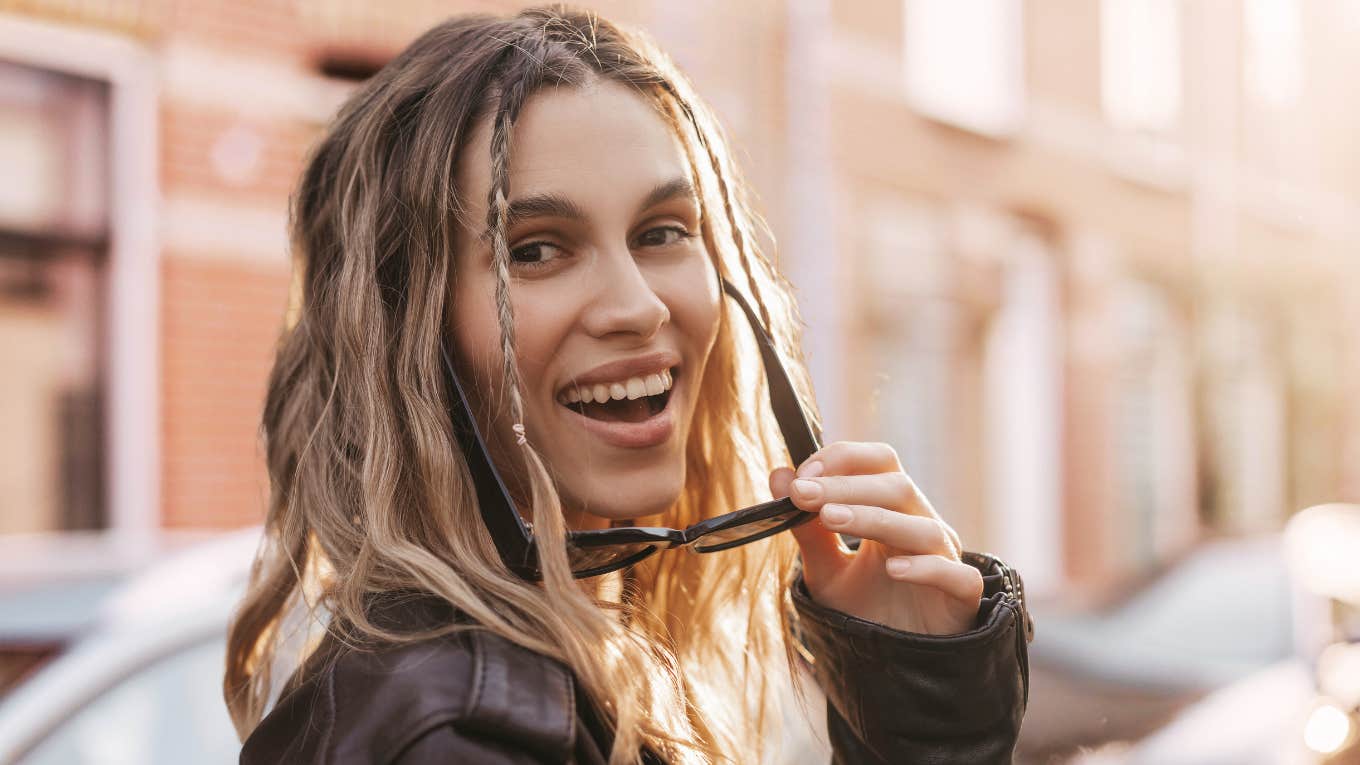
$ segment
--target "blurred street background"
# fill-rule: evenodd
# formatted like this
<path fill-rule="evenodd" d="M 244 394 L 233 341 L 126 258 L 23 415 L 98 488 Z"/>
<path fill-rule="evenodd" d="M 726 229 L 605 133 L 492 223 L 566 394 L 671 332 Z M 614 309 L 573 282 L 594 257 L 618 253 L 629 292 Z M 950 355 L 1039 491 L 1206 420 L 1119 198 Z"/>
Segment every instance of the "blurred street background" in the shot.
<path fill-rule="evenodd" d="M 1360 506 L 1360 481 L 1360 1 L 1323 0 L 602 0 L 583 5 L 652 32 L 723 118 L 777 240 L 779 264 L 799 289 L 808 353 L 829 439 L 886 440 L 969 548 L 997 553 L 1021 570 L 1037 625 L 1021 763 L 1354 763 L 1360 717 Z M 512 12 L 522 3 L 418 0 L 0 0 L 0 753 L 30 751 L 28 762 L 176 762 L 186 741 L 234 762 L 220 691 L 220 626 L 244 576 L 268 493 L 257 429 L 267 373 L 291 292 L 286 205 L 304 155 L 344 97 L 424 29 L 454 12 Z M 69 697 L 45 717 L 13 699 L 41 681 L 32 698 Z M 50 671 L 84 656 L 105 674 L 95 681 Z"/>

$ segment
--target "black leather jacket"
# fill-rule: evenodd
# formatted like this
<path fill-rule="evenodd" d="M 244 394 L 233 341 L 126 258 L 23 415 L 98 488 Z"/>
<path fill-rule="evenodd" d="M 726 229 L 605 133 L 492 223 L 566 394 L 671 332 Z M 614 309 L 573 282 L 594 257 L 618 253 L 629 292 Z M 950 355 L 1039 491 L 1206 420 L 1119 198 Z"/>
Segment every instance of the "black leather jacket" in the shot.
<path fill-rule="evenodd" d="M 309 661 L 320 670 L 300 674 L 308 679 L 289 688 L 245 742 L 240 760 L 243 765 L 324 763 L 401 765 L 570 763 L 604 765 L 612 736 L 565 666 L 483 631 L 475 631 L 378 651 L 343 651 L 326 643 Z M 810 599 L 800 576 L 792 590 L 801 638 L 815 660 L 812 670 L 827 698 L 827 722 L 834 763 L 1009 763 L 1028 696 L 1027 644 L 1034 634 L 1019 576 L 991 555 L 964 553 L 964 560 L 983 572 L 985 589 L 975 629 L 956 636 L 928 636 L 902 632 L 823 607 Z M 390 615 L 400 623 L 428 623 L 453 617 L 428 600 L 405 603 Z M 647 751 L 647 762 L 662 762 Z"/>

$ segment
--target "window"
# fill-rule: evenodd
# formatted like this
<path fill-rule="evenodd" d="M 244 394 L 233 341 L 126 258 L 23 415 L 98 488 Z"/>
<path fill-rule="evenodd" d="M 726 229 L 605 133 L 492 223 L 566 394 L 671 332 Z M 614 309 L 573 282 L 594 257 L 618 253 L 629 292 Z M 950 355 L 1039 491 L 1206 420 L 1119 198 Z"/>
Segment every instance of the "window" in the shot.
<path fill-rule="evenodd" d="M 1109 539 L 1113 557 L 1128 571 L 1144 572 L 1155 569 L 1192 545 L 1200 529 L 1194 512 L 1196 491 L 1192 363 L 1185 330 L 1169 294 L 1153 283 L 1130 279 L 1122 281 L 1110 297 L 1111 321 L 1119 353 L 1111 378 L 1112 469 L 1116 501 L 1116 521 Z"/>
<path fill-rule="evenodd" d="M 1176 130 L 1180 122 L 1182 101 L 1181 20 L 1178 0 L 1102 0 L 1100 28 L 1101 56 L 1101 97 L 1103 112 L 1112 125 L 1132 131 L 1165 132 Z"/>
<path fill-rule="evenodd" d="M 1246 0 L 1243 17 L 1245 49 L 1243 76 L 1244 91 L 1256 106 L 1279 110 L 1287 109 L 1295 105 L 1301 94 L 1303 79 L 1302 34 L 1299 2 L 1295 0 Z"/>
<path fill-rule="evenodd" d="M 1243 5 L 1242 25 L 1243 49 L 1241 73 L 1242 108 L 1241 119 L 1241 149 L 1243 158 L 1253 169 L 1279 181 L 1274 195 L 1283 201 L 1290 187 L 1299 184 L 1307 185 L 1310 178 L 1322 174 L 1314 137 L 1317 128 L 1310 115 L 1299 111 L 1304 84 L 1303 34 L 1300 3 L 1295 0 L 1248 0 Z"/>
<path fill-rule="evenodd" d="M 950 509 L 950 521 L 956 523 L 960 500 L 954 496 L 954 411 L 969 404 L 959 390 L 956 358 L 963 319 L 958 301 L 953 298 L 953 266 L 943 211 L 931 204 L 900 198 L 878 200 L 864 207 L 869 224 L 863 231 L 861 287 L 858 322 L 870 330 L 866 339 L 867 362 L 873 381 L 864 411 L 870 437 L 893 445 L 914 480 L 937 507 Z"/>
<path fill-rule="evenodd" d="M 0 166 L 5 167 L 5 182 L 0 185 L 0 347 L 6 350 L 0 370 L 0 508 L 0 533 L 95 529 L 107 526 L 104 480 L 104 423 L 101 321 L 104 291 L 107 105 L 106 88 L 96 82 L 0 62 Z"/>
<path fill-rule="evenodd" d="M 1022 123 L 1025 106 L 1022 7 L 1020 0 L 906 0 L 904 7 L 903 67 L 907 97 L 913 108 L 930 118 L 981 134 L 1000 137 L 1014 133 Z"/>
<path fill-rule="evenodd" d="M 1034 593 L 1054 592 L 1064 579 L 1062 441 L 1063 437 L 1062 316 L 1060 277 L 1050 242 L 1045 237 L 1017 226 L 999 253 L 997 309 L 990 318 L 981 350 L 982 392 L 986 501 L 990 542 L 1024 573 L 1027 588 Z"/>

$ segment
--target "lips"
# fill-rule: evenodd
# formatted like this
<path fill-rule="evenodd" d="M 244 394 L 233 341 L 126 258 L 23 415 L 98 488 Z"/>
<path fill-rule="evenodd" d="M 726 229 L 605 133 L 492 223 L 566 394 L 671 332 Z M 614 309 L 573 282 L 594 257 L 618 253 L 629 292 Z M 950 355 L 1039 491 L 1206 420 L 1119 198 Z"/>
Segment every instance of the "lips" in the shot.
<path fill-rule="evenodd" d="M 669 406 L 680 383 L 680 356 L 676 352 L 662 349 L 633 357 L 611 361 L 570 377 L 555 393 L 555 400 L 571 423 L 605 443 L 618 448 L 637 449 L 661 445 L 669 440 L 675 429 L 674 408 Z M 669 376 L 667 389 L 658 389 L 658 380 Z M 605 402 L 596 401 L 595 390 L 605 394 Z M 647 380 L 647 390 L 638 387 L 639 380 Z"/>
<path fill-rule="evenodd" d="M 609 421 L 594 419 L 564 405 L 560 408 L 572 422 L 607 444 L 615 447 L 627 449 L 638 449 L 657 446 L 663 444 L 669 440 L 675 429 L 674 408 L 669 405 L 669 401 L 674 399 L 673 394 L 660 411 L 639 422 Z"/>
<path fill-rule="evenodd" d="M 573 387 L 579 387 L 620 382 L 632 377 L 644 377 L 651 374 L 659 374 L 671 369 L 673 374 L 677 372 L 681 359 L 678 353 L 668 350 L 659 350 L 646 354 L 608 362 L 576 375 L 570 376 L 569 380 L 556 391 L 555 398 L 559 401 L 563 401 L 563 394 Z"/>

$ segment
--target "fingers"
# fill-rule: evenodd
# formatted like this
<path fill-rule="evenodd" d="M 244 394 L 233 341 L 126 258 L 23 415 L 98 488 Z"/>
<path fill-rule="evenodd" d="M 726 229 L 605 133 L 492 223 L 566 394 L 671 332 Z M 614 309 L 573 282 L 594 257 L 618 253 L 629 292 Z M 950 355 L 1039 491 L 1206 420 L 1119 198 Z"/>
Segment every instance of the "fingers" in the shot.
<path fill-rule="evenodd" d="M 806 459 L 798 470 L 798 476 L 837 475 L 847 475 L 901 471 L 902 466 L 894 449 L 886 443 L 837 441 L 822 448 Z"/>
<path fill-rule="evenodd" d="M 835 475 L 813 478 L 798 478 L 792 482 L 790 497 L 803 510 L 814 511 L 826 503 L 874 505 L 898 512 L 931 515 L 933 511 L 928 502 L 908 476 L 900 471 L 866 475 Z"/>
<path fill-rule="evenodd" d="M 800 470 L 800 477 L 793 481 L 788 495 L 801 510 L 816 511 L 827 503 L 871 505 L 902 513 L 926 516 L 940 520 L 939 516 L 925 496 L 907 474 L 899 469 L 890 472 L 866 475 L 846 475 L 830 474 L 813 477 L 802 477 L 803 469 L 813 464 L 810 459 Z M 958 534 L 945 523 L 945 528 L 957 550 L 963 549 Z M 866 446 L 882 446 L 886 448 L 880 455 L 893 453 L 886 444 L 870 444 Z"/>
<path fill-rule="evenodd" d="M 981 574 L 974 566 L 937 555 L 892 556 L 884 563 L 889 577 L 895 580 L 934 587 L 964 602 L 976 602 L 980 600 L 984 587 Z"/>
<path fill-rule="evenodd" d="M 818 585 L 820 578 L 835 571 L 849 553 L 835 533 L 816 523 L 809 522 L 793 528 L 791 532 L 799 546 L 803 562 L 805 581 L 815 589 Z M 769 481 L 772 496 L 778 499 L 789 495 L 789 486 L 795 476 L 792 469 L 785 467 L 772 471 Z"/>
<path fill-rule="evenodd" d="M 891 549 L 916 555 L 925 554 L 945 555 L 952 560 L 958 558 L 958 550 L 948 525 L 934 517 L 904 514 L 875 506 L 829 503 L 822 506 L 820 513 L 821 525 L 833 531 L 876 541 Z"/>
<path fill-rule="evenodd" d="M 836 532 L 875 541 L 890 549 L 911 554 L 903 557 L 934 556 L 945 562 L 958 562 L 962 549 L 958 534 L 941 518 L 905 471 L 895 450 L 886 443 L 838 441 L 819 449 L 799 466 L 795 478 L 782 468 L 771 475 L 771 487 L 775 497 L 789 496 L 799 509 L 821 513 L 820 523 L 808 523 L 792 530 L 804 552 L 805 574 L 814 566 L 833 564 L 849 555 Z M 967 585 L 976 569 L 961 563 L 966 568 L 953 570 L 954 586 Z M 913 576 L 924 576 L 934 564 L 925 564 Z M 835 518 L 838 507 L 844 520 Z"/>
<path fill-rule="evenodd" d="M 793 469 L 786 467 L 780 467 L 772 471 L 769 478 L 769 485 L 773 498 L 781 498 L 789 495 L 790 484 L 793 479 L 795 474 Z"/>

